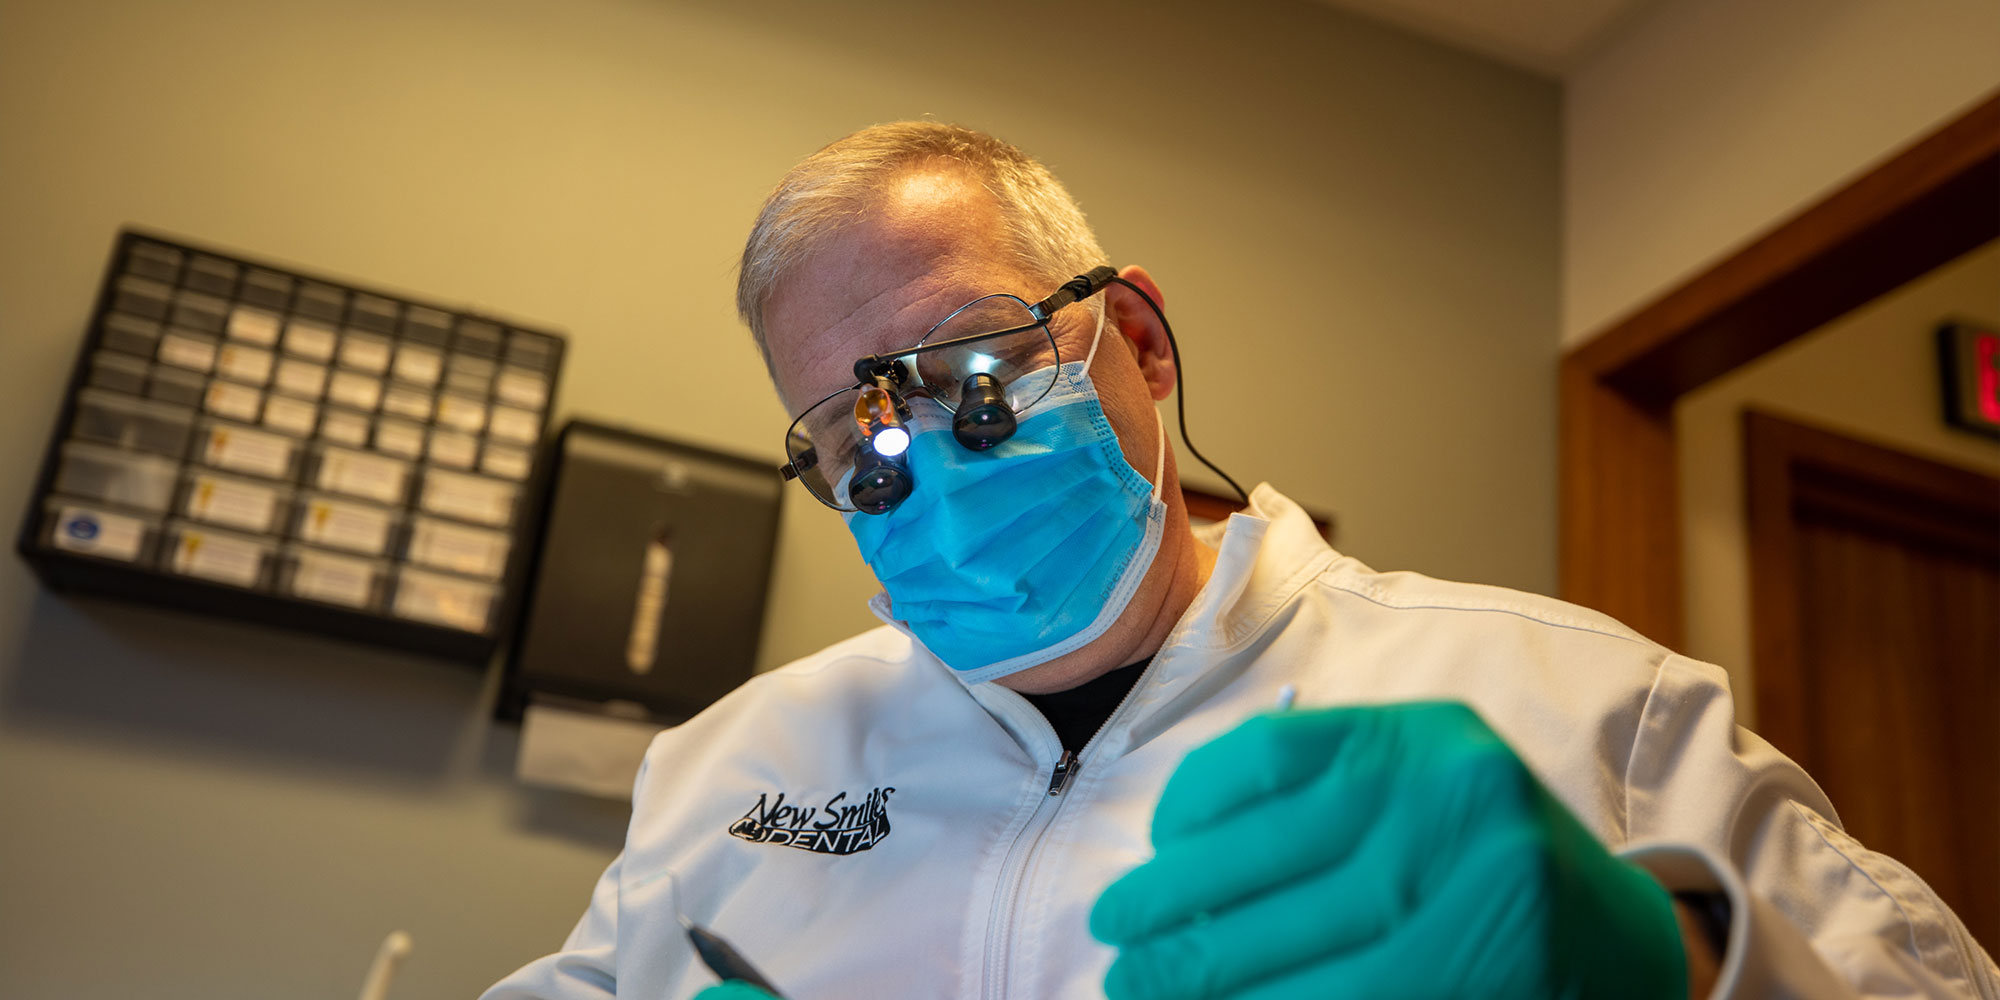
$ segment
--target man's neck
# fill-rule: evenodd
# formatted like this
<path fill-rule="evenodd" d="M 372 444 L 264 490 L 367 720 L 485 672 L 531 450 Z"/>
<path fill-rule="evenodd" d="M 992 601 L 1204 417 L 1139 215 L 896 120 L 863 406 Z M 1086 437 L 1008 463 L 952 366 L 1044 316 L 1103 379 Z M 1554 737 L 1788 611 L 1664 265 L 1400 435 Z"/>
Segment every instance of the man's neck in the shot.
<path fill-rule="evenodd" d="M 993 682 L 1022 693 L 1042 694 L 1070 689 L 1120 667 L 1153 657 L 1212 575 L 1218 552 L 1194 538 L 1183 513 L 1176 509 L 1164 531 L 1159 556 L 1121 618 L 1104 635 L 1080 649 L 1040 665 L 998 679 Z"/>

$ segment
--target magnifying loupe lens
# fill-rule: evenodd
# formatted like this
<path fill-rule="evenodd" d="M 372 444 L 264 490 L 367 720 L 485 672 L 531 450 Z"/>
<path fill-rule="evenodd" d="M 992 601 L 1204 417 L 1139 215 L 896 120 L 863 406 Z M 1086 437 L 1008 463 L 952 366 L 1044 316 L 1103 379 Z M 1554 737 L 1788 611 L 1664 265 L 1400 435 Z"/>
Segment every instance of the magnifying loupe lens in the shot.
<path fill-rule="evenodd" d="M 1014 409 L 1008 403 L 1004 388 L 993 375 L 981 372 L 967 377 L 962 384 L 959 395 L 959 406 L 953 418 L 953 435 L 961 445 L 975 451 L 987 450 L 1009 439 L 1018 427 Z"/>
<path fill-rule="evenodd" d="M 900 462 L 874 454 L 867 454 L 857 465 L 854 476 L 849 485 L 848 500 L 860 512 L 871 514 L 886 514 L 906 499 L 915 487 L 913 478 Z"/>

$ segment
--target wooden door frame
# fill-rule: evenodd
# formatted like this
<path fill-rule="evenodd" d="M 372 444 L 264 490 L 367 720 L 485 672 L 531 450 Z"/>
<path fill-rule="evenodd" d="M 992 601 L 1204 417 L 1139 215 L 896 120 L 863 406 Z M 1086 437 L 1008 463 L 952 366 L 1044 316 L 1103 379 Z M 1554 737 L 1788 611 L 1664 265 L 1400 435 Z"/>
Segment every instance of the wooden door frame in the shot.
<path fill-rule="evenodd" d="M 1743 413 L 1746 526 L 1750 569 L 1752 646 L 1760 734 L 1811 771 L 1808 702 L 1798 696 L 1809 681 L 1802 655 L 1799 516 L 1831 517 L 1914 543 L 1935 545 L 2000 561 L 2000 484 L 1991 477 L 1852 438 L 1836 432 L 1753 409 Z"/>
<path fill-rule="evenodd" d="M 1559 366 L 1559 581 L 1564 599 L 1604 611 L 1664 645 L 1678 646 L 1682 637 L 1682 579 L 1673 404 L 1681 396 L 2000 235 L 2000 91 L 1779 225 L 1728 257 L 1565 353 Z"/>

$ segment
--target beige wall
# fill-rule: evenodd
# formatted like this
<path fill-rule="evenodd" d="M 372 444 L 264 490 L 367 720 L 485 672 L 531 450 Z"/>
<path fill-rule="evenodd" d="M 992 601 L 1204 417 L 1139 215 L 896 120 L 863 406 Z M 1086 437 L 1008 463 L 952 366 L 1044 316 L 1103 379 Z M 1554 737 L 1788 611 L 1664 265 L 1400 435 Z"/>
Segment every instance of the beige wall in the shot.
<path fill-rule="evenodd" d="M 1944 462 L 2000 476 L 2000 442 L 1944 425 L 1934 333 L 1940 320 L 1955 318 L 2000 324 L 2000 242 L 1991 242 L 1684 398 L 1676 409 L 1686 607 L 1686 653 L 1728 667 L 1746 719 L 1754 719 L 1755 697 L 1750 655 L 1749 586 L 1744 514 L 1741 415 L 1745 407 L 1763 409 Z"/>
<path fill-rule="evenodd" d="M 1144 262 L 1164 284 L 1186 358 L 1197 439 L 1241 479 L 1266 479 L 1340 518 L 1345 547 L 1376 564 L 1547 591 L 1553 585 L 1552 356 L 1557 320 L 1558 116 L 1555 85 L 1303 2 L 1027 4 L 1006 9 L 900 1 L 836 7 L 797 0 L 633 0 L 0 4 L 0 467 L 16 470 L 0 495 L 0 524 L 16 521 L 116 227 L 132 221 L 282 260 L 567 328 L 573 336 L 563 407 L 752 455 L 773 457 L 785 421 L 730 310 L 732 258 L 762 193 L 794 159 L 853 127 L 926 113 L 996 130 L 1043 156 L 1070 182 L 1119 263 Z M 472 672 L 328 642 L 48 594 L 9 558 L 0 575 L 0 995 L 348 997 L 382 933 L 402 926 L 418 943 L 399 997 L 462 996 L 559 940 L 621 835 L 618 811 L 520 791 L 507 776 L 514 736 L 486 724 L 487 682 Z M 762 659 L 767 667 L 866 626 L 867 578 L 837 520 L 795 494 L 787 507 Z"/>
<path fill-rule="evenodd" d="M 1565 89 L 1563 343 L 1574 344 L 1732 251 L 1757 234 L 2000 87 L 2000 4 L 1989 0 L 1666 0 L 1622 28 L 1567 78 Z"/>

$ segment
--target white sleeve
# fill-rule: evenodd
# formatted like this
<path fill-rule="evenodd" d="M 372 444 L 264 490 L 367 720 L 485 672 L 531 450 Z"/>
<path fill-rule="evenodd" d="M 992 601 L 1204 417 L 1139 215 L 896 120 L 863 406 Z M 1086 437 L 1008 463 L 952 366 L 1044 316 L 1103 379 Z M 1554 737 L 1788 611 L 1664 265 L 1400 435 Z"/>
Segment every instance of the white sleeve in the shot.
<path fill-rule="evenodd" d="M 528 963 L 485 991 L 479 1000 L 606 1000 L 617 995 L 618 921 L 621 899 L 621 875 L 625 854 L 622 850 L 596 882 L 588 907 L 558 951 Z M 643 813 L 647 772 L 660 740 L 658 736 L 641 763 L 633 788 L 634 821 Z"/>
<path fill-rule="evenodd" d="M 487 990 L 479 1000 L 608 1000 L 616 997 L 616 929 L 620 875 L 623 853 L 613 860 L 595 885 L 589 906 L 558 952 L 532 961 Z"/>
<path fill-rule="evenodd" d="M 1869 850 L 1843 832 L 1825 795 L 1804 771 L 1757 735 L 1737 726 L 1726 677 L 1718 667 L 1675 655 L 1664 660 L 1642 714 L 1626 777 L 1628 846 L 1620 854 L 1651 872 L 1669 890 L 1725 891 L 1732 904 L 1730 936 L 1715 997 L 1971 997 L 2000 1000 L 2000 970 L 1972 939 L 1955 915 L 1915 874 L 1887 856 Z"/>

